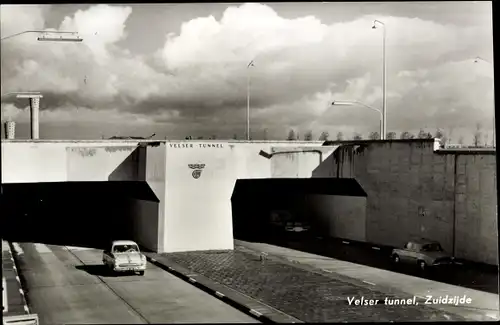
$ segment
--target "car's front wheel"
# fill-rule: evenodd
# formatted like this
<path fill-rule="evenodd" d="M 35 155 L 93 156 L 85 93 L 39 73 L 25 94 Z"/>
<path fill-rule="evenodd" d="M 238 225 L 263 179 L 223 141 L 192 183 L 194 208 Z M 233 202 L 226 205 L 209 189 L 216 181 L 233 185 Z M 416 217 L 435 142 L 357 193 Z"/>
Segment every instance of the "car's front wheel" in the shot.
<path fill-rule="evenodd" d="M 145 272 L 146 271 L 140 271 L 138 272 L 140 276 L 144 276 Z"/>
<path fill-rule="evenodd" d="M 395 264 L 399 264 L 400 262 L 400 257 L 396 254 L 395 253 L 392 257 L 392 259 Z"/>
<path fill-rule="evenodd" d="M 425 261 L 420 260 L 419 262 L 418 260 L 418 265 L 420 270 L 423 271 L 425 271 L 427 268 L 427 263 L 426 265 Z"/>

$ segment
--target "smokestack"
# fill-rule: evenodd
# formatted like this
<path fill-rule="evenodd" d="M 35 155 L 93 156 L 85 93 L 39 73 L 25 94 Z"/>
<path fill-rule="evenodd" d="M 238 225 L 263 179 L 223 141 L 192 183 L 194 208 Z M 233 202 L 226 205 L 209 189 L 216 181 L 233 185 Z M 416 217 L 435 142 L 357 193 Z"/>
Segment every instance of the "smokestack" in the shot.
<path fill-rule="evenodd" d="M 5 137 L 10 140 L 15 139 L 15 122 L 11 121 L 7 121 L 6 123 L 5 121 Z"/>
<path fill-rule="evenodd" d="M 19 93 L 16 98 L 29 98 L 30 102 L 30 109 L 31 139 L 39 139 L 39 107 L 40 99 L 44 96 L 37 92 L 28 92 L 24 93 Z"/>
<path fill-rule="evenodd" d="M 30 100 L 30 110 L 31 118 L 30 122 L 31 124 L 31 138 L 34 139 L 39 139 L 39 106 L 40 98 L 38 97 L 31 97 Z"/>

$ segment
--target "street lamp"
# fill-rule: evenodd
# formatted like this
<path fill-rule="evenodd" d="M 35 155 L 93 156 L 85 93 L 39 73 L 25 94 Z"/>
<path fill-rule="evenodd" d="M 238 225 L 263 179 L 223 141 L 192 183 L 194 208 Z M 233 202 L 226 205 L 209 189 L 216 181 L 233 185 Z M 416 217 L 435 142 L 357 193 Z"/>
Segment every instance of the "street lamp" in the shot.
<path fill-rule="evenodd" d="M 32 30 L 29 30 L 21 32 L 15 34 L 4 37 L 0 39 L 2 41 L 15 37 L 25 34 L 31 33 L 42 34 L 41 36 L 36 39 L 39 41 L 44 41 L 67 42 L 81 42 L 84 40 L 80 37 L 79 37 L 77 32 L 59 31 L 54 31 Z M 60 36 L 53 36 L 55 35 L 50 36 L 47 34 L 55 34 Z"/>
<path fill-rule="evenodd" d="M 319 154 L 319 164 L 320 166 L 323 161 L 323 152 L 319 150 L 311 149 L 310 150 L 306 149 L 307 150 L 293 151 L 283 151 L 271 153 L 266 152 L 262 150 L 260 150 L 259 155 L 267 159 L 271 159 L 274 155 L 285 154 L 297 153 L 310 152 Z"/>
<path fill-rule="evenodd" d="M 387 105 L 386 101 L 387 97 L 386 78 L 387 80 L 386 71 L 386 31 L 385 24 L 382 22 L 378 20 L 374 20 L 373 24 L 372 29 L 377 29 L 377 24 L 381 25 L 383 28 L 383 105 L 382 112 L 381 139 L 384 140 L 386 136 L 386 113 Z"/>
<path fill-rule="evenodd" d="M 496 145 L 496 127 L 495 122 L 496 124 L 495 117 L 495 108 L 493 111 L 493 137 L 492 144 L 494 149 Z M 478 56 L 474 59 L 474 63 L 480 63 L 481 61 L 485 62 L 489 64 L 493 67 L 493 63 L 489 61 Z"/>
<path fill-rule="evenodd" d="M 362 106 L 378 112 L 380 115 L 380 139 L 383 140 L 385 139 L 385 135 L 383 133 L 383 114 L 381 110 L 363 103 L 358 101 L 333 101 L 331 106 Z"/>
<path fill-rule="evenodd" d="M 252 59 L 247 66 L 247 126 L 246 124 L 247 130 L 247 141 L 250 141 L 250 93 L 251 79 L 250 68 L 255 66 Z"/>

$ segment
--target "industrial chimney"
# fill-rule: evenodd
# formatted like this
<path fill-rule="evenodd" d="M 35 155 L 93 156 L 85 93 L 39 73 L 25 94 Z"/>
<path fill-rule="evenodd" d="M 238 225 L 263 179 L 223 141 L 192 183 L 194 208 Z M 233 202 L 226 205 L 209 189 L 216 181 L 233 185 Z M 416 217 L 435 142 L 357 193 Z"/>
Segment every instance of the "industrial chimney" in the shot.
<path fill-rule="evenodd" d="M 39 93 L 25 93 L 23 94 L 21 93 L 17 95 L 17 98 L 29 98 L 30 102 L 30 113 L 31 135 L 31 139 L 35 139 L 33 140 L 39 139 L 39 106 L 40 100 L 43 96 Z"/>
<path fill-rule="evenodd" d="M 6 121 L 4 127 L 5 125 L 5 137 L 10 140 L 15 139 L 15 122 L 13 121 Z"/>

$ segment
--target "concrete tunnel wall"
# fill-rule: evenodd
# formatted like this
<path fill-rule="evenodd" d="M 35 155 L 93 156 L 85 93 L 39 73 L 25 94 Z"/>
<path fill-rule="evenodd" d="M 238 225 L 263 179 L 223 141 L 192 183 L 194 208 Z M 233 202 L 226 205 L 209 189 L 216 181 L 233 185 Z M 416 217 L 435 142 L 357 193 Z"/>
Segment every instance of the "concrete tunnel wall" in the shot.
<path fill-rule="evenodd" d="M 321 142 L 253 142 L 181 141 L 168 141 L 166 145 L 166 180 L 164 240 L 163 252 L 170 252 L 214 249 L 212 250 L 234 249 L 233 238 L 231 196 L 237 179 L 252 178 L 269 178 L 275 175 L 280 159 L 298 160 L 310 173 L 313 169 L 308 166 L 319 166 L 318 156 L 300 152 L 303 147 L 314 147 L 329 152 L 332 148 L 320 147 Z M 260 149 L 270 153 L 280 147 L 285 147 L 287 151 L 300 151 L 289 158 L 278 155 L 268 159 L 259 155 Z M 204 164 L 200 177 L 196 179 L 192 176 L 193 171 L 189 164 Z M 284 173 L 291 177 L 296 177 L 297 170 L 279 171 L 281 178 Z"/>
<path fill-rule="evenodd" d="M 7 183 L 26 183 L 80 181 L 145 181 L 159 200 L 158 204 L 138 199 L 127 199 L 128 214 L 124 219 L 134 215 L 134 239 L 147 248 L 161 252 L 170 252 L 192 250 L 233 249 L 231 203 L 230 199 L 237 178 L 299 177 L 309 177 L 313 168 L 319 165 L 319 155 L 299 152 L 311 146 L 326 153 L 334 149 L 321 146 L 322 142 L 285 141 L 281 142 L 199 141 L 77 141 L 22 141 L 15 140 L 2 142 L 2 182 Z M 285 155 L 277 155 L 267 159 L 259 155 L 260 149 L 270 153 L 284 147 L 288 151 L 300 151 Z M 194 179 L 189 164 L 206 164 L 199 179 Z"/>
<path fill-rule="evenodd" d="M 313 172 L 313 177 L 355 177 L 368 194 L 366 216 L 366 241 L 381 245 L 400 246 L 412 237 L 423 237 L 440 241 L 445 251 L 454 252 L 456 257 L 492 264 L 498 264 L 497 255 L 498 241 L 496 207 L 497 203 L 496 188 L 496 157 L 494 152 L 471 152 L 436 150 L 434 140 L 361 141 L 348 143 L 326 159 L 324 164 Z"/>
<path fill-rule="evenodd" d="M 366 241 L 366 210 L 367 198 L 354 196 L 342 196 L 315 194 L 311 194 L 306 197 L 306 205 L 312 220 L 317 220 L 319 228 L 323 231 L 323 236 L 339 238 L 344 238 L 364 242 Z"/>
<path fill-rule="evenodd" d="M 137 164 L 134 165 L 132 154 L 137 147 L 139 141 L 83 141 L 79 142 L 73 141 L 13 141 L 3 140 L 1 146 L 2 174 L 2 183 L 25 183 L 79 181 L 104 181 L 113 180 L 118 181 L 137 180 Z"/>

